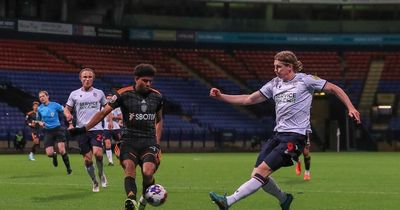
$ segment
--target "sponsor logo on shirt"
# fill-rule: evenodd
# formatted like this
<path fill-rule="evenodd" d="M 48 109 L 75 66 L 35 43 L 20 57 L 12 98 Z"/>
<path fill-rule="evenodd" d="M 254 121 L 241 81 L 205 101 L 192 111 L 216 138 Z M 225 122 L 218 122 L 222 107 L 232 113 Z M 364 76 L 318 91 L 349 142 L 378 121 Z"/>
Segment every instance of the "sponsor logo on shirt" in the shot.
<path fill-rule="evenodd" d="M 145 100 L 142 100 L 141 103 L 141 107 L 140 107 L 142 112 L 146 112 L 148 108 L 148 107 Z"/>
<path fill-rule="evenodd" d="M 282 94 L 275 95 L 274 99 L 277 104 L 282 103 L 293 103 L 295 102 L 296 94 L 294 93 L 280 93 Z"/>
<path fill-rule="evenodd" d="M 96 109 L 100 106 L 98 106 L 98 102 L 97 101 L 95 102 L 83 102 L 79 103 L 79 109 Z"/>
<path fill-rule="evenodd" d="M 143 113 L 145 114 L 139 113 L 129 113 L 129 121 L 136 120 L 136 121 L 149 120 L 154 120 L 156 115 L 157 114 L 153 114 Z"/>

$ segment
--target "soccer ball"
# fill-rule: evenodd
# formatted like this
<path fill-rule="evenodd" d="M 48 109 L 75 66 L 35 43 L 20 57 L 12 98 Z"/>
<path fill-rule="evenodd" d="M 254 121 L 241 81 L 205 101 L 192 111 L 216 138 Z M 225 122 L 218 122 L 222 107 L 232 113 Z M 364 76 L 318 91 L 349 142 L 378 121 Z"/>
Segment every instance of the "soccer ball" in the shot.
<path fill-rule="evenodd" d="M 153 206 L 159 206 L 163 204 L 166 201 L 167 197 L 167 192 L 164 188 L 164 187 L 158 184 L 154 184 L 147 188 L 145 192 L 145 196 L 144 196 L 148 203 Z"/>

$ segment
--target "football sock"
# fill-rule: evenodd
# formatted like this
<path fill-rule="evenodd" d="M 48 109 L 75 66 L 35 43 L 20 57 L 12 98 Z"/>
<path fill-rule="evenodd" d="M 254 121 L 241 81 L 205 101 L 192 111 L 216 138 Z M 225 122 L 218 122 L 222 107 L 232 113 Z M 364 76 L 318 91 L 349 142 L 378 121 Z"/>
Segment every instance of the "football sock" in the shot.
<path fill-rule="evenodd" d="M 62 155 L 62 158 L 65 165 L 67 169 L 70 169 L 70 163 L 69 158 L 67 153 L 66 153 Z"/>
<path fill-rule="evenodd" d="M 272 195 L 277 198 L 280 202 L 281 203 L 283 203 L 286 199 L 287 196 L 286 193 L 282 192 L 281 190 L 272 177 L 268 177 L 265 184 L 262 187 L 264 191 Z"/>
<path fill-rule="evenodd" d="M 263 186 L 266 181 L 264 177 L 263 177 L 259 174 L 255 174 L 250 180 L 243 184 L 231 195 L 226 197 L 228 206 L 230 206 L 236 202 L 246 197 L 255 192 L 260 188 Z"/>
<path fill-rule="evenodd" d="M 103 158 L 101 157 L 96 157 L 96 163 L 98 171 L 99 178 L 101 179 L 101 177 L 103 174 Z"/>
<path fill-rule="evenodd" d="M 94 183 L 97 182 L 95 175 L 95 170 L 93 164 L 94 163 L 90 161 L 89 163 L 86 163 L 86 168 L 89 175 Z"/>
<path fill-rule="evenodd" d="M 113 163 L 112 154 L 112 150 L 110 149 L 106 149 L 106 154 L 108 159 L 110 163 Z"/>
<path fill-rule="evenodd" d="M 34 144 L 32 147 L 31 151 L 34 155 L 36 152 L 36 148 L 39 147 L 39 144 Z"/>
<path fill-rule="evenodd" d="M 304 157 L 305 170 L 309 171 L 310 169 L 311 160 L 311 156 L 307 156 L 309 157 Z"/>
<path fill-rule="evenodd" d="M 153 176 L 152 181 L 148 182 L 147 181 L 146 183 L 144 178 L 143 180 L 142 186 L 143 185 L 142 195 L 144 195 L 147 188 L 155 183 L 155 179 Z"/>
<path fill-rule="evenodd" d="M 137 188 L 135 180 L 136 179 L 130 176 L 126 176 L 124 180 L 125 190 L 128 198 L 134 200 L 136 200 Z"/>

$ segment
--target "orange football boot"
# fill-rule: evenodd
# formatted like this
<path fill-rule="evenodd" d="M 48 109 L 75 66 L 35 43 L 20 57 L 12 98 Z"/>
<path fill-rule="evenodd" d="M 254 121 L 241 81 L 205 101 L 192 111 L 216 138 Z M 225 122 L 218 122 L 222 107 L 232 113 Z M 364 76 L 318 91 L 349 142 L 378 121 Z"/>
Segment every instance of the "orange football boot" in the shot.
<path fill-rule="evenodd" d="M 301 174 L 301 165 L 300 161 L 297 161 L 295 167 L 295 171 L 297 176 L 300 176 Z"/>

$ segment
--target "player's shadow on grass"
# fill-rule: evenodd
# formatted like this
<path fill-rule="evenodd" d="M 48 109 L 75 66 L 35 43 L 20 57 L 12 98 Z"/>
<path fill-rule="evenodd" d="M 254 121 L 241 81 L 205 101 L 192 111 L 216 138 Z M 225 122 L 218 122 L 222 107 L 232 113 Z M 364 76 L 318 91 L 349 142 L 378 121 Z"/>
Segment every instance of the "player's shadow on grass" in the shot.
<path fill-rule="evenodd" d="M 74 192 L 63 194 L 49 196 L 37 197 L 32 197 L 33 202 L 42 203 L 46 203 L 54 201 L 65 200 L 74 200 L 81 199 L 88 196 L 93 195 L 86 190 L 85 191 L 79 192 Z"/>

